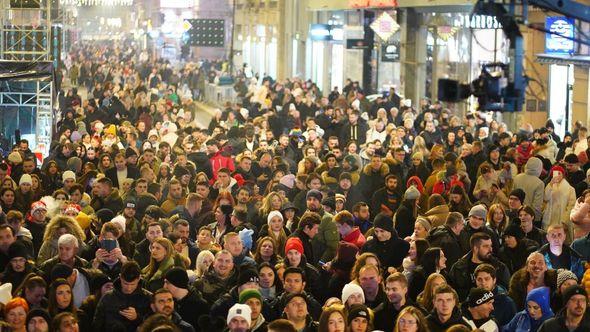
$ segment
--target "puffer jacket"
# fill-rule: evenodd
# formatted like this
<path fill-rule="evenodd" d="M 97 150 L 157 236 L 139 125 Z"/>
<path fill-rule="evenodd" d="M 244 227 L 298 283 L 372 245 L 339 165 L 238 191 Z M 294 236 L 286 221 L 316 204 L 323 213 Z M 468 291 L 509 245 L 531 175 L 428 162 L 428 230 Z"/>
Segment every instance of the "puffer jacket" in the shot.
<path fill-rule="evenodd" d="M 424 215 L 424 216 L 430 223 L 433 228 L 438 227 L 444 225 L 448 216 L 450 212 L 449 210 L 449 206 L 445 204 L 436 206 L 428 210 Z"/>
<path fill-rule="evenodd" d="M 105 294 L 100 300 L 96 308 L 93 324 L 94 331 L 99 332 L 113 330 L 120 330 L 123 328 L 128 331 L 135 331 L 142 321 L 142 318 L 151 312 L 150 304 L 151 302 L 151 293 L 143 288 L 141 281 L 133 293 L 129 294 L 124 294 L 121 290 L 121 285 L 120 280 L 116 280 L 114 284 L 114 290 Z M 133 321 L 129 321 L 120 314 L 119 311 L 133 306 L 137 313 L 137 319 Z"/>
<path fill-rule="evenodd" d="M 590 233 L 590 204 L 584 202 L 584 200 L 578 199 L 570 213 L 570 220 L 574 225 L 574 240 L 585 236 Z"/>
<path fill-rule="evenodd" d="M 543 229 L 547 229 L 549 225 L 565 222 L 568 224 L 569 228 L 566 232 L 567 237 L 570 242 L 572 239 L 573 233 L 571 229 L 570 218 L 570 212 L 573 208 L 576 201 L 575 190 L 565 179 L 556 185 L 550 183 L 545 187 L 544 198 L 546 204 L 543 216 Z"/>
<path fill-rule="evenodd" d="M 532 206 L 535 210 L 535 220 L 542 220 L 542 213 L 544 194 L 544 183 L 539 177 L 543 169 L 542 163 L 540 159 L 532 156 L 526 163 L 524 173 L 519 174 L 514 178 L 513 189 L 522 189 L 525 193 L 525 199 L 523 203 L 525 205 Z"/>

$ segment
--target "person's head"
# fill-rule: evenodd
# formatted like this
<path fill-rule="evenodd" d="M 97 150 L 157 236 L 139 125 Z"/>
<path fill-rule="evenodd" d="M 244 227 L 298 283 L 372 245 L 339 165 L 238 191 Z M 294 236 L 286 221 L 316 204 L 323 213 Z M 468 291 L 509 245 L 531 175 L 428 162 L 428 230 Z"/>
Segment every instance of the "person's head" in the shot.
<path fill-rule="evenodd" d="M 446 262 L 447 260 L 442 249 L 439 247 L 431 247 L 426 249 L 424 253 L 419 261 L 419 263 L 427 273 L 432 273 L 440 271 L 446 268 Z"/>
<path fill-rule="evenodd" d="M 25 299 L 19 297 L 15 297 L 7 302 L 4 307 L 4 316 L 6 321 L 10 326 L 13 331 L 19 331 L 26 327 L 26 318 L 29 311 L 29 306 Z"/>
<path fill-rule="evenodd" d="M 571 286 L 579 284 L 578 283 L 578 278 L 572 271 L 564 269 L 558 269 L 557 272 L 557 294 L 563 294 L 567 288 Z"/>
<path fill-rule="evenodd" d="M 388 191 L 392 192 L 397 188 L 398 184 L 398 178 L 394 175 L 388 175 L 385 180 L 385 185 Z"/>
<path fill-rule="evenodd" d="M 556 224 L 552 224 L 548 227 L 547 232 L 546 238 L 549 243 L 551 248 L 562 248 L 563 245 L 566 238 L 565 232 L 564 225 L 560 223 Z"/>
<path fill-rule="evenodd" d="M 471 208 L 470 212 L 469 213 L 469 219 L 468 221 L 470 225 L 473 229 L 479 229 L 483 227 L 485 223 L 487 215 L 487 210 L 484 205 L 480 204 Z"/>
<path fill-rule="evenodd" d="M 232 232 L 230 232 L 224 235 L 224 249 L 228 250 L 232 255 L 233 257 L 237 257 L 241 255 L 244 249 L 243 244 L 238 233 Z"/>
<path fill-rule="evenodd" d="M 151 243 L 149 248 L 150 254 L 150 264 L 157 265 L 166 260 L 170 258 L 174 253 L 174 248 L 172 243 L 168 238 L 160 237 L 155 239 Z"/>
<path fill-rule="evenodd" d="M 297 294 L 301 293 L 305 289 L 306 281 L 304 272 L 300 268 L 296 267 L 287 267 L 283 273 L 283 285 L 285 292 L 292 294 Z"/>
<path fill-rule="evenodd" d="M 426 319 L 421 311 L 415 307 L 409 306 L 402 309 L 397 318 L 394 332 L 424 332 L 428 331 L 428 328 Z"/>
<path fill-rule="evenodd" d="M 325 332 L 342 332 L 346 331 L 346 321 L 344 312 L 341 309 L 334 306 L 331 306 L 324 310 L 323 310 L 319 320 L 319 327 L 318 331 Z"/>
<path fill-rule="evenodd" d="M 261 313 L 263 300 L 262 296 L 259 290 L 255 289 L 247 289 L 239 292 L 239 303 L 248 305 L 251 310 L 251 320 L 252 324 L 256 324 L 257 321 Z"/>
<path fill-rule="evenodd" d="M 321 221 L 321 218 L 319 214 L 315 212 L 307 211 L 302 216 L 299 222 L 299 229 L 312 239 L 317 235 Z"/>
<path fill-rule="evenodd" d="M 538 279 L 543 278 L 545 273 L 548 269 L 543 254 L 538 252 L 534 252 L 529 255 L 526 262 L 526 270 L 529 275 L 530 279 Z"/>
<path fill-rule="evenodd" d="M 472 288 L 469 293 L 467 300 L 468 305 L 467 306 L 469 311 L 474 319 L 485 319 L 489 318 L 491 314 L 494 309 L 494 296 L 493 292 L 482 288 Z"/>
<path fill-rule="evenodd" d="M 49 323 L 51 322 L 51 318 L 48 312 L 44 309 L 36 308 L 29 311 L 26 318 L 26 323 L 27 321 L 26 327 L 28 332 L 49 332 Z"/>
<path fill-rule="evenodd" d="M 146 239 L 151 243 L 153 243 L 155 239 L 163 237 L 163 233 L 161 225 L 157 222 L 152 222 L 148 224 L 145 235 Z"/>
<path fill-rule="evenodd" d="M 534 227 L 533 222 L 535 218 L 535 211 L 531 206 L 525 205 L 520 208 L 518 213 L 521 224 L 521 228 L 525 233 L 529 233 L 533 228 Z"/>
<path fill-rule="evenodd" d="M 444 284 L 434 289 L 433 306 L 437 314 L 438 315 L 444 317 L 450 317 L 453 311 L 459 302 L 457 293 L 450 285 Z"/>
<path fill-rule="evenodd" d="M 372 331 L 372 312 L 363 304 L 354 304 L 349 307 L 347 311 L 347 325 L 350 332 L 365 332 Z"/>
<path fill-rule="evenodd" d="M 174 311 L 174 299 L 172 294 L 168 289 L 162 288 L 154 292 L 152 296 L 151 308 L 153 312 L 165 315 L 167 317 L 171 317 Z"/>
<path fill-rule="evenodd" d="M 73 260 L 75 256 L 78 252 L 79 244 L 78 239 L 74 235 L 70 234 L 64 234 L 59 237 L 58 242 L 58 255 L 59 259 L 63 262 L 67 262 Z"/>
<path fill-rule="evenodd" d="M 302 258 L 304 254 L 304 249 L 302 241 L 297 237 L 292 237 L 287 240 L 285 247 L 285 260 L 288 266 L 292 266 L 296 267 L 300 265 Z"/>
<path fill-rule="evenodd" d="M 391 218 L 385 214 L 379 213 L 375 218 L 373 223 L 374 227 L 374 234 L 376 239 L 380 242 L 384 242 L 390 240 L 394 231 L 393 226 L 393 222 Z"/>
<path fill-rule="evenodd" d="M 408 281 L 405 275 L 399 272 L 395 272 L 387 277 L 385 284 L 385 292 L 387 296 L 389 302 L 393 304 L 398 307 L 404 304 L 406 300 L 406 295 L 408 291 Z"/>
<path fill-rule="evenodd" d="M 428 236 L 430 229 L 431 231 L 432 226 L 428 220 L 428 219 L 422 217 L 418 217 L 417 219 L 416 217 L 416 221 L 414 224 L 414 232 L 413 234 L 416 239 L 424 239 Z"/>
<path fill-rule="evenodd" d="M 551 291 L 549 287 L 539 287 L 532 290 L 527 294 L 526 301 L 526 309 L 529 315 L 533 320 L 538 321 L 545 317 L 549 318 L 554 315 L 550 305 L 550 293 Z"/>
<path fill-rule="evenodd" d="M 113 185 L 111 180 L 107 177 L 104 177 L 99 179 L 95 182 L 96 186 L 95 188 L 95 192 L 98 197 L 105 198 L 110 194 L 111 194 L 112 188 Z"/>
<path fill-rule="evenodd" d="M 213 268 L 217 275 L 223 278 L 225 278 L 230 275 L 234 268 L 233 256 L 229 251 L 225 250 L 221 250 L 215 255 L 215 259 L 213 263 Z"/>
<path fill-rule="evenodd" d="M 353 205 L 352 210 L 353 215 L 358 219 L 364 221 L 369 219 L 370 215 L 369 207 L 367 203 L 363 202 L 358 202 Z"/>
<path fill-rule="evenodd" d="M 381 287 L 382 278 L 380 274 L 379 268 L 371 264 L 363 266 L 359 271 L 358 278 L 359 284 L 363 290 L 366 297 L 372 297 L 376 296 L 378 292 Z"/>
<path fill-rule="evenodd" d="M 455 235 L 459 235 L 463 230 L 465 225 L 464 223 L 464 219 L 462 214 L 458 212 L 451 212 L 447 217 L 445 224 Z"/>
<path fill-rule="evenodd" d="M 2 225 L 0 225 L 0 249 L 2 252 L 7 253 L 10 246 L 16 241 L 16 237 L 13 228 L 6 224 Z"/>
<path fill-rule="evenodd" d="M 121 270 L 119 277 L 121 289 L 121 293 L 129 295 L 135 292 L 138 287 L 140 282 L 141 270 L 138 264 L 134 261 L 128 261 L 122 265 Z"/>
<path fill-rule="evenodd" d="M 472 235 L 470 239 L 470 246 L 472 250 L 473 258 L 482 261 L 488 261 L 491 259 L 493 252 L 492 241 L 490 235 L 483 232 L 479 232 Z"/>
<path fill-rule="evenodd" d="M 71 311 L 73 307 L 73 296 L 72 287 L 69 282 L 65 279 L 61 278 L 56 278 L 51 284 L 49 291 L 49 312 L 54 315 L 58 312 L 65 310 Z"/>
<path fill-rule="evenodd" d="M 338 213 L 334 216 L 334 221 L 336 224 L 339 233 L 342 238 L 346 237 L 346 236 L 352 232 L 354 225 L 354 216 L 349 212 L 345 210 Z"/>
<path fill-rule="evenodd" d="M 524 201 L 526 194 L 522 189 L 518 188 L 511 191 L 509 196 L 508 199 L 508 205 L 510 209 L 515 210 L 517 210 L 521 208 L 524 203 Z"/>
<path fill-rule="evenodd" d="M 318 190 L 316 189 L 312 189 L 307 192 L 306 197 L 306 201 L 307 209 L 310 211 L 315 212 L 319 212 L 321 208 L 322 193 Z"/>
<path fill-rule="evenodd" d="M 291 293 L 286 296 L 285 303 L 284 312 L 288 320 L 295 322 L 300 322 L 305 320 L 308 314 L 308 306 L 306 296 L 300 293 Z"/>
<path fill-rule="evenodd" d="M 78 320 L 75 314 L 71 312 L 62 312 L 56 315 L 53 319 L 51 325 L 51 331 L 66 332 L 78 332 L 79 330 Z"/>
<path fill-rule="evenodd" d="M 293 323 L 286 319 L 276 319 L 268 324 L 267 328 L 269 332 L 297 332 L 297 330 L 293 324 Z"/>
<path fill-rule="evenodd" d="M 477 266 L 474 273 L 475 281 L 478 288 L 484 289 L 488 291 L 493 291 L 496 286 L 496 271 L 495 267 L 490 264 L 485 263 Z"/>
<path fill-rule="evenodd" d="M 578 285 L 574 285 L 564 291 L 562 295 L 563 301 L 565 308 L 566 319 L 580 319 L 585 315 L 588 305 L 587 292 L 583 287 Z"/>

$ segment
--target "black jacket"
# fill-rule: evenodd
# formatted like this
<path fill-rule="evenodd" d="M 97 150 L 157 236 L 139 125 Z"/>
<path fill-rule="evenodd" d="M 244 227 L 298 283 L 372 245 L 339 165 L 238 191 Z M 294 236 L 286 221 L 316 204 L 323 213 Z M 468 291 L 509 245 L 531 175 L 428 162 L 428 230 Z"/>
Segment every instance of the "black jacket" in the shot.
<path fill-rule="evenodd" d="M 116 280 L 114 284 L 114 289 L 102 297 L 99 302 L 96 309 L 93 324 L 94 331 L 99 332 L 111 330 L 119 330 L 124 327 L 127 331 L 135 331 L 141 323 L 143 318 L 150 312 L 151 296 L 150 292 L 142 288 L 141 282 L 133 293 L 129 294 L 124 294 L 121 290 L 121 285 L 120 280 Z M 133 321 L 129 321 L 122 316 L 119 311 L 133 306 L 137 313 L 137 319 Z"/>
<path fill-rule="evenodd" d="M 542 324 L 538 331 L 539 332 L 567 331 L 570 330 L 566 327 L 565 320 L 565 313 L 563 309 L 554 317 L 549 319 Z M 587 309 L 585 314 L 579 326 L 571 332 L 585 332 L 590 331 L 590 313 Z"/>
<path fill-rule="evenodd" d="M 269 322 L 270 321 L 280 318 L 283 313 L 285 307 L 285 303 L 287 296 L 287 292 L 283 292 L 271 303 L 271 307 L 274 309 L 272 313 L 268 318 L 265 316 Z M 320 303 L 310 294 L 304 291 L 303 293 L 306 297 L 308 311 L 311 316 L 314 320 L 318 320 L 322 312 L 322 307 Z"/>
<path fill-rule="evenodd" d="M 207 315 L 209 312 L 209 306 L 200 294 L 192 288 L 189 288 L 189 292 L 186 296 L 179 300 L 175 300 L 175 309 L 177 313 L 181 316 L 183 320 L 187 322 L 194 327 L 195 331 L 199 332 L 200 328 L 198 324 L 198 319 L 203 315 Z"/>
<path fill-rule="evenodd" d="M 425 310 L 418 304 L 414 302 L 410 299 L 407 299 L 405 304 L 401 306 L 399 310 L 394 307 L 392 303 L 387 300 L 379 305 L 374 311 L 374 328 L 378 330 L 387 331 L 394 331 L 395 323 L 401 310 L 409 306 L 415 307 L 422 311 L 423 314 L 426 314 Z"/>
<path fill-rule="evenodd" d="M 409 243 L 398 237 L 397 232 L 393 232 L 391 237 L 389 240 L 381 242 L 374 238 L 366 242 L 362 249 L 362 252 L 368 252 L 376 254 L 382 266 L 386 271 L 388 267 L 397 267 L 401 266 L 404 258 L 406 257 L 410 247 Z"/>
<path fill-rule="evenodd" d="M 111 180 L 114 188 L 119 188 L 119 184 L 117 175 L 117 171 L 116 167 L 111 167 L 105 171 L 105 176 Z M 140 176 L 139 170 L 134 166 L 130 165 L 127 165 L 127 178 L 132 179 L 138 179 Z"/>
<path fill-rule="evenodd" d="M 464 301 L 466 299 L 470 289 L 475 286 L 475 281 L 474 272 L 479 264 L 473 263 L 471 259 L 472 257 L 472 252 L 470 251 L 455 263 L 451 268 L 449 275 L 449 282 L 458 293 L 460 301 Z M 486 263 L 490 264 L 496 268 L 496 276 L 498 284 L 502 285 L 503 287 L 508 288 L 511 276 L 506 265 L 496 258 L 492 256 Z"/>
<path fill-rule="evenodd" d="M 150 244 L 149 240 L 146 238 L 140 242 L 136 245 L 135 250 L 133 257 L 133 261 L 134 259 L 139 265 L 142 268 L 146 267 L 149 263 L 150 254 L 149 250 Z"/>
<path fill-rule="evenodd" d="M 430 244 L 430 247 L 440 247 L 443 251 L 447 260 L 446 264 L 449 268 L 465 254 L 469 251 L 469 242 L 465 233 L 463 231 L 460 235 L 456 235 L 452 230 L 445 225 L 444 225 L 431 229 L 427 239 Z"/>
<path fill-rule="evenodd" d="M 444 332 L 452 326 L 457 324 L 466 326 L 470 327 L 463 317 L 460 309 L 456 307 L 453 312 L 451 317 L 448 321 L 444 323 L 440 322 L 439 318 L 435 311 L 426 317 L 427 321 L 429 332 Z"/>

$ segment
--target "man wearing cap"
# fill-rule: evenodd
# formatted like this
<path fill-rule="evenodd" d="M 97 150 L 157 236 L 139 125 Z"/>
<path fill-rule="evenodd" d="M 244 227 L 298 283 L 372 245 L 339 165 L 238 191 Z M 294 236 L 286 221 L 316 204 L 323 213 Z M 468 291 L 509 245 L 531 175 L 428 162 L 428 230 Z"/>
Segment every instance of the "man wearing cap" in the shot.
<path fill-rule="evenodd" d="M 182 319 L 182 318 L 174 309 L 174 299 L 170 291 L 164 288 L 159 289 L 152 295 L 151 306 L 153 313 L 163 315 L 167 318 L 182 332 L 194 332 L 195 330 L 192 325 Z"/>
<path fill-rule="evenodd" d="M 388 298 L 375 309 L 374 328 L 385 331 L 393 331 L 399 314 L 403 309 L 409 306 L 412 306 L 422 311 L 423 315 L 427 313 L 419 304 L 415 303 L 407 297 L 408 289 L 408 280 L 401 272 L 396 272 L 389 275 L 385 282 L 385 292 Z"/>
<path fill-rule="evenodd" d="M 264 302 L 261 294 L 259 290 L 255 289 L 247 289 L 240 292 L 239 297 L 239 303 L 248 305 L 251 310 L 251 321 L 250 332 L 257 332 L 266 331 L 266 327 L 268 323 L 262 313 L 262 310 Z"/>
<path fill-rule="evenodd" d="M 105 176 L 110 179 L 112 183 L 114 188 L 122 189 L 123 180 L 128 178 L 131 179 L 136 179 L 140 177 L 139 171 L 135 166 L 127 164 L 127 159 L 123 153 L 119 153 L 114 157 L 114 162 L 115 166 L 110 168 L 105 171 Z"/>
<path fill-rule="evenodd" d="M 189 285 L 189 279 L 185 269 L 178 267 L 174 267 L 166 272 L 164 279 L 164 286 L 173 296 L 175 303 L 175 309 L 182 319 L 194 327 L 195 331 L 200 331 L 200 328 L 198 324 L 199 317 L 209 314 L 209 306 L 202 296 L 202 295 Z"/>
<path fill-rule="evenodd" d="M 510 223 L 513 223 L 517 221 L 520 208 L 523 206 L 525 200 L 526 194 L 522 189 L 517 188 L 512 190 L 509 195 L 508 200 L 508 209 L 506 209 L 506 214 Z"/>
<path fill-rule="evenodd" d="M 73 171 L 69 170 L 63 172 L 62 177 L 63 187 L 62 189 L 68 193 L 71 188 L 76 182 L 76 175 Z"/>
<path fill-rule="evenodd" d="M 46 226 L 49 220 L 47 217 L 47 207 L 45 203 L 41 201 L 37 201 L 31 204 L 30 212 L 27 216 L 27 222 L 25 227 L 31 232 L 34 252 L 38 253 L 43 242 L 43 239 Z"/>
<path fill-rule="evenodd" d="M 449 282 L 457 292 L 460 300 L 464 300 L 467 296 L 470 288 L 475 286 L 473 273 L 479 264 L 486 263 L 490 264 L 496 268 L 498 281 L 503 287 L 507 288 L 510 280 L 510 274 L 505 264 L 493 256 L 492 241 L 491 237 L 487 233 L 479 232 L 471 236 L 470 241 L 471 251 L 453 264 L 449 273 Z"/>
<path fill-rule="evenodd" d="M 506 289 L 496 284 L 496 269 L 489 264 L 484 263 L 478 266 L 475 271 L 474 275 L 477 287 L 493 293 L 494 297 L 494 308 L 492 312 L 493 317 L 495 318 L 499 326 L 503 326 L 509 323 L 517 312 L 515 303 L 507 294 Z"/>
<path fill-rule="evenodd" d="M 283 317 L 290 321 L 295 327 L 297 331 L 308 332 L 316 332 L 319 326 L 309 313 L 307 299 L 305 295 L 301 293 L 291 293 L 283 299 Z"/>
<path fill-rule="evenodd" d="M 494 309 L 494 294 L 490 291 L 480 288 L 472 288 L 466 301 L 463 306 L 464 306 L 463 314 L 465 319 L 472 329 L 479 329 L 485 332 L 496 332 L 500 331 L 497 323 L 491 316 L 491 314 Z"/>
<path fill-rule="evenodd" d="M 346 211 L 340 211 L 334 218 L 334 222 L 336 223 L 338 231 L 343 241 L 350 243 L 354 245 L 358 248 L 362 248 L 366 241 L 365 236 L 361 233 L 359 228 L 354 226 L 354 217 L 350 212 Z"/>
<path fill-rule="evenodd" d="M 498 257 L 507 267 L 511 275 L 512 274 L 526 265 L 526 261 L 529 254 L 538 250 L 539 246 L 535 241 L 525 238 L 524 232 L 522 230 L 517 224 L 511 223 L 505 229 L 502 235 L 504 240 L 499 251 Z"/>
<path fill-rule="evenodd" d="M 386 270 L 390 267 L 394 268 L 401 266 L 402 263 L 408 252 L 410 247 L 409 243 L 400 238 L 394 228 L 392 219 L 388 216 L 382 213 L 379 213 L 374 220 L 373 238 L 369 239 L 361 249 L 361 252 L 369 252 L 377 255 L 382 266 Z"/>
<path fill-rule="evenodd" d="M 135 216 L 137 211 L 137 204 L 135 198 L 129 196 L 124 202 L 124 207 L 121 215 L 125 218 L 125 233 L 130 235 L 131 239 L 135 239 L 140 235 L 141 229 L 140 223 Z"/>
<path fill-rule="evenodd" d="M 575 285 L 565 290 L 562 296 L 565 308 L 558 313 L 557 313 L 555 317 L 549 319 L 542 324 L 538 331 L 541 332 L 566 331 L 582 332 L 583 331 L 590 331 L 590 313 L 588 310 L 588 302 L 586 290 L 581 286 Z"/>
<path fill-rule="evenodd" d="M 498 253 L 500 248 L 500 242 L 499 244 L 498 234 L 486 225 L 487 215 L 488 212 L 484 204 L 479 204 L 472 207 L 469 212 L 467 222 L 464 229 L 468 238 L 471 238 L 475 233 L 482 232 L 487 234 L 491 237 L 493 250 L 494 253 Z"/>
<path fill-rule="evenodd" d="M 240 304 L 238 303 L 231 307 L 227 315 L 227 332 L 246 332 L 250 331 L 251 322 L 251 310 L 249 306 L 245 304 Z"/>
<path fill-rule="evenodd" d="M 312 264 L 317 266 L 319 261 L 327 262 L 332 260 L 335 256 L 338 244 L 340 239 L 337 228 L 333 221 L 333 216 L 323 210 L 321 203 L 323 194 L 319 190 L 311 189 L 306 193 L 306 201 L 307 211 L 318 213 L 321 218 L 321 222 L 319 226 L 317 235 L 312 238 L 313 252 L 318 254 L 314 256 L 314 261 L 308 261 Z"/>

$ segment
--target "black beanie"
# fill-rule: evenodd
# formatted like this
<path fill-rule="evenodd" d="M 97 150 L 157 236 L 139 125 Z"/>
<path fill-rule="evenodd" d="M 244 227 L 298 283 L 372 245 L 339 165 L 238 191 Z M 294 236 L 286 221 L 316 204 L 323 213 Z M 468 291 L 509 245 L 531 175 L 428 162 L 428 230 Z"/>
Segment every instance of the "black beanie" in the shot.
<path fill-rule="evenodd" d="M 66 279 L 71 276 L 73 272 L 73 268 L 67 265 L 62 263 L 58 263 L 52 268 L 50 276 L 51 276 L 51 280 L 53 281 L 59 278 L 63 278 Z"/>
<path fill-rule="evenodd" d="M 259 282 L 259 275 L 257 270 L 254 266 L 246 265 L 248 264 L 244 265 L 241 265 L 240 268 L 238 278 L 237 286 L 240 286 L 245 284 L 249 282 Z"/>
<path fill-rule="evenodd" d="M 392 219 L 388 216 L 382 213 L 378 213 L 373 222 L 374 228 L 380 228 L 391 233 L 393 233 L 394 232 Z"/>
<path fill-rule="evenodd" d="M 98 273 L 97 275 L 93 277 L 90 281 L 90 287 L 91 293 L 94 293 L 100 289 L 107 283 L 112 281 L 110 277 L 103 273 Z"/>
<path fill-rule="evenodd" d="M 514 196 L 518 198 L 520 200 L 521 204 L 524 204 L 524 202 L 526 194 L 522 189 L 518 188 L 513 190 L 512 190 L 509 195 L 510 196 Z"/>
<path fill-rule="evenodd" d="M 519 241 L 523 239 L 525 235 L 521 228 L 519 226 L 514 223 L 510 223 L 506 228 L 504 232 L 503 236 L 511 236 L 515 237 Z"/>
<path fill-rule="evenodd" d="M 9 259 L 17 258 L 18 257 L 22 257 L 28 259 L 29 257 L 28 251 L 25 245 L 20 241 L 16 241 L 10 245 L 8 249 L 8 255 Z"/>
<path fill-rule="evenodd" d="M 125 158 L 128 158 L 133 156 L 137 156 L 137 152 L 133 149 L 128 147 L 125 152 Z"/>
<path fill-rule="evenodd" d="M 188 289 L 189 280 L 188 277 L 186 270 L 183 269 L 179 267 L 175 267 L 166 272 L 164 279 L 174 286 L 178 288 L 184 289 Z"/>
<path fill-rule="evenodd" d="M 34 308 L 29 311 L 26 318 L 26 325 L 27 327 L 30 321 L 30 320 L 36 317 L 41 317 L 46 321 L 48 325 L 51 325 L 51 318 L 47 310 L 39 308 Z"/>

